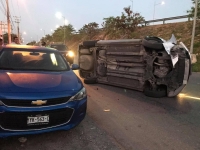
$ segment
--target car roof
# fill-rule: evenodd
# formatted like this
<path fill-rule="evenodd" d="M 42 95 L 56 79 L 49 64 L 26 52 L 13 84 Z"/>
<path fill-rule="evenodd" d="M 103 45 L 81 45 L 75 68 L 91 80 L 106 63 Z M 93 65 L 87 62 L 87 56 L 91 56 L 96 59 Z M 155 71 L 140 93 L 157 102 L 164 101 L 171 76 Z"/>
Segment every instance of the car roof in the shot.
<path fill-rule="evenodd" d="M 37 46 L 23 45 L 17 45 L 7 44 L 9 45 L 2 46 L 2 50 L 5 49 L 15 49 L 13 48 L 18 49 L 24 49 L 33 50 L 34 52 L 34 50 L 49 51 L 55 51 L 53 52 L 57 51 L 59 51 L 53 48 L 45 47 Z"/>

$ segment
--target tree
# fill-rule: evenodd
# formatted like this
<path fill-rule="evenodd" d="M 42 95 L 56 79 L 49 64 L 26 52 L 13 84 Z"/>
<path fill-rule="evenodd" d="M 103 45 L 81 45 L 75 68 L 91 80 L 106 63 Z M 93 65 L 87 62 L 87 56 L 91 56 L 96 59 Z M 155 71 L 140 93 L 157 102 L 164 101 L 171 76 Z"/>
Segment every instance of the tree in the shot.
<path fill-rule="evenodd" d="M 97 22 L 92 22 L 88 24 L 85 24 L 79 31 L 79 33 L 82 35 L 88 35 L 90 38 L 96 34 L 99 30 L 99 24 L 95 23 Z"/>
<path fill-rule="evenodd" d="M 28 43 L 26 44 L 28 45 L 35 45 L 36 43 L 36 41 L 32 41 Z"/>
<path fill-rule="evenodd" d="M 102 25 L 104 29 L 105 32 L 106 30 L 106 34 L 111 34 L 109 35 L 114 36 L 118 33 L 114 30 L 116 30 L 116 26 L 115 17 L 112 16 L 110 17 L 102 19 L 105 20 Z"/>
<path fill-rule="evenodd" d="M 53 36 L 48 34 L 41 40 L 48 42 L 53 41 Z"/>
<path fill-rule="evenodd" d="M 194 6 L 190 8 L 192 9 L 187 11 L 187 12 L 189 15 L 189 17 L 193 18 L 194 17 L 195 7 Z M 197 10 L 198 8 L 197 17 L 199 20 L 200 18 L 200 0 L 197 0 L 198 5 L 197 8 L 198 6 Z M 192 2 L 194 5 L 196 0 L 192 0 Z"/>
<path fill-rule="evenodd" d="M 74 32 L 75 31 L 72 25 L 71 24 L 67 25 L 58 27 L 56 30 L 55 29 L 52 35 L 49 35 L 49 34 L 42 38 L 41 41 L 45 41 L 47 44 L 51 42 L 63 42 L 64 38 L 63 40 L 64 36 L 64 31 L 65 33 L 65 40 L 69 40 L 71 39 Z"/>
<path fill-rule="evenodd" d="M 111 35 L 121 34 L 125 35 L 129 38 L 131 37 L 131 33 L 135 31 L 135 30 L 138 26 L 140 24 L 144 21 L 144 18 L 139 14 L 141 13 L 133 13 L 130 8 L 131 7 L 126 7 L 125 6 L 124 11 L 121 16 L 114 17 L 104 18 L 105 22 L 103 22 L 103 27 L 107 34 L 113 34 Z"/>

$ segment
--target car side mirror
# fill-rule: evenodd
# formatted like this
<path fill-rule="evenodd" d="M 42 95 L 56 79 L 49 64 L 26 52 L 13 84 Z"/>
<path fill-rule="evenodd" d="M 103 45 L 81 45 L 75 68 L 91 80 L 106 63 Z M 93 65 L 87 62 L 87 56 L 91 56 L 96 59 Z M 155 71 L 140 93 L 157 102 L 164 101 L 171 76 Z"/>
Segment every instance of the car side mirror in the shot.
<path fill-rule="evenodd" d="M 72 64 L 71 69 L 74 70 L 78 70 L 79 69 L 79 65 L 75 64 Z"/>

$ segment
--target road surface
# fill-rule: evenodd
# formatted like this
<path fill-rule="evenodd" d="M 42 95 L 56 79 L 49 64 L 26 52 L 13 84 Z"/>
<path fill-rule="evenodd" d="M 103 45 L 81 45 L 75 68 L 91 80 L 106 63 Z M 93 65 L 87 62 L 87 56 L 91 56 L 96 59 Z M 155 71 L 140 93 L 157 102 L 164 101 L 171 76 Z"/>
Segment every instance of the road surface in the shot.
<path fill-rule="evenodd" d="M 88 93 L 88 106 L 86 118 L 75 128 L 69 131 L 63 131 L 48 133 L 37 135 L 32 135 L 26 136 L 27 140 L 25 143 L 20 143 L 18 140 L 19 137 L 15 137 L 3 139 L 0 139 L 0 150 L 56 150 L 80 150 L 78 149 L 87 150 L 116 150 L 120 149 L 125 150 L 200 150 L 200 73 L 193 73 L 187 86 L 178 97 L 172 98 L 158 98 L 160 99 L 146 97 L 143 93 L 127 89 L 105 85 L 100 84 L 90 85 L 85 85 Z"/>

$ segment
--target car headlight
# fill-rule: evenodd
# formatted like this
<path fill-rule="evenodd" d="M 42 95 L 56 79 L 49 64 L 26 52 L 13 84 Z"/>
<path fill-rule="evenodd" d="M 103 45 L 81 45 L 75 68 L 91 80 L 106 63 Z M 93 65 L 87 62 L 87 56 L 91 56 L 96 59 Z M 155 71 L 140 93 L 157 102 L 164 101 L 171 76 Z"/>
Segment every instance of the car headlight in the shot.
<path fill-rule="evenodd" d="M 71 97 L 69 101 L 80 100 L 81 100 L 87 96 L 86 89 L 83 87 L 78 93 Z"/>
<path fill-rule="evenodd" d="M 70 51 L 68 53 L 69 58 L 70 57 L 74 57 L 74 52 Z"/>

